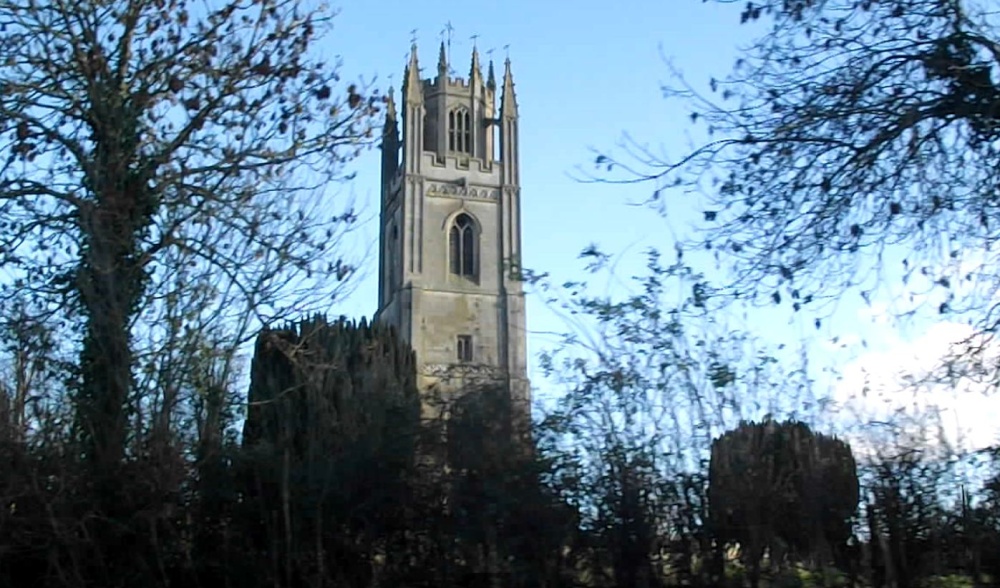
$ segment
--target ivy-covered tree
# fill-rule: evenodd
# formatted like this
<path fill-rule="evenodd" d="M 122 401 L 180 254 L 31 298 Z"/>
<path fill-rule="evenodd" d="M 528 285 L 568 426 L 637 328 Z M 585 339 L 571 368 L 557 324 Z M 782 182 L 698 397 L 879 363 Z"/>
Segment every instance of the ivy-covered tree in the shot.
<path fill-rule="evenodd" d="M 15 292 L 63 315 L 78 353 L 73 399 L 78 437 L 92 469 L 96 502 L 111 513 L 126 503 L 114 483 L 149 422 L 134 416 L 178 409 L 177 398 L 157 399 L 163 389 L 139 388 L 140 375 L 157 369 L 161 350 L 175 351 L 169 333 L 177 330 L 183 339 L 210 326 L 224 325 L 233 341 L 288 311 L 302 312 L 303 292 L 321 296 L 350 271 L 334 248 L 349 216 L 321 217 L 313 199 L 326 183 L 343 178 L 344 165 L 366 141 L 378 105 L 355 86 L 340 84 L 337 65 L 316 50 L 318 35 L 329 27 L 329 16 L 293 0 L 223 0 L 194 5 L 180 0 L 85 0 L 81 2 L 2 0 L 0 4 L 0 241 L 1 300 Z"/>

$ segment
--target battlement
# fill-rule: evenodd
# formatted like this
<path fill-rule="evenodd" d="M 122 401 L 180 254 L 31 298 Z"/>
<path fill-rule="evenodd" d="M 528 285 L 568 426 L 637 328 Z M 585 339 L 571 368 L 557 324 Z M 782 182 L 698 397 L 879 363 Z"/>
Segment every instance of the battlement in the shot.
<path fill-rule="evenodd" d="M 439 88 L 443 80 L 448 86 L 466 89 L 470 88 L 469 82 L 466 78 L 445 76 L 446 77 L 436 76 L 422 81 L 425 89 Z"/>
<path fill-rule="evenodd" d="M 427 165 L 429 176 L 438 176 L 434 171 L 457 170 L 468 173 L 472 182 L 495 184 L 500 181 L 499 173 L 501 162 L 492 160 L 485 160 L 462 154 L 441 154 L 431 151 L 422 151 L 421 156 L 423 163 Z M 391 176 L 386 178 L 386 186 L 389 194 L 394 194 L 402 189 L 405 171 L 400 165 Z"/>
<path fill-rule="evenodd" d="M 422 86 L 424 95 L 429 96 L 441 91 L 442 87 L 446 90 L 456 90 L 464 94 L 470 93 L 473 88 L 472 84 L 469 79 L 461 77 L 449 77 L 435 76 L 437 77 L 422 80 Z M 495 91 L 489 85 L 484 82 L 478 88 L 485 96 L 490 97 L 495 96 Z"/>
<path fill-rule="evenodd" d="M 451 153 L 441 154 L 425 150 L 422 154 L 423 162 L 435 168 L 444 168 L 458 170 L 471 173 L 478 180 L 482 177 L 483 181 L 499 181 L 499 176 L 496 167 L 497 162 L 477 158 L 464 154 L 455 154 Z"/>

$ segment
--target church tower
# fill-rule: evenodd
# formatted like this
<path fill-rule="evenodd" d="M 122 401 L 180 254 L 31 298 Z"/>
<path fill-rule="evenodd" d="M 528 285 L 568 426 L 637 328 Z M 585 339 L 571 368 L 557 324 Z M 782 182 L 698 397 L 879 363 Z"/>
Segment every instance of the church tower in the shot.
<path fill-rule="evenodd" d="M 498 93 L 492 61 L 484 78 L 477 51 L 473 49 L 468 79 L 450 77 L 445 48 L 442 43 L 435 78 L 421 79 L 416 46 L 412 45 L 398 111 L 390 90 L 382 144 L 382 172 L 378 320 L 395 326 L 416 352 L 421 390 L 448 394 L 475 382 L 489 381 L 504 385 L 515 405 L 527 410 L 529 399 L 527 372 L 525 303 L 520 274 L 521 226 L 518 157 L 518 113 L 509 58 L 504 65 L 502 92 Z"/>

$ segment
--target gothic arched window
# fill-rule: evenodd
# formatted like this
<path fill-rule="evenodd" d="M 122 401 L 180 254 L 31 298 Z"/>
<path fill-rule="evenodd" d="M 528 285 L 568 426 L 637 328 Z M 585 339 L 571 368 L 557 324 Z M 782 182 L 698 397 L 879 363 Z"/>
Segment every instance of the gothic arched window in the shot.
<path fill-rule="evenodd" d="M 450 151 L 465 153 L 471 153 L 471 125 L 470 114 L 468 110 L 464 108 L 456 108 L 448 112 L 448 145 Z"/>
<path fill-rule="evenodd" d="M 462 213 L 454 221 L 449 232 L 450 262 L 450 270 L 451 274 L 472 279 L 477 279 L 477 238 L 475 222 L 469 215 Z"/>

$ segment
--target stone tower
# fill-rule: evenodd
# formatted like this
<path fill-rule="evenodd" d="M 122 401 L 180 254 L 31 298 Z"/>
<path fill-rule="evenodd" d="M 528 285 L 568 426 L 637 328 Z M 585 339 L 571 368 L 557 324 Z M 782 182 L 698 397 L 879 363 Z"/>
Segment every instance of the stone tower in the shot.
<path fill-rule="evenodd" d="M 421 80 L 416 45 L 412 46 L 403 84 L 401 117 L 390 90 L 382 147 L 379 301 L 376 319 L 394 325 L 416 352 L 421 390 L 448 394 L 476 381 L 486 380 L 504 385 L 515 404 L 526 410 L 528 402 L 525 305 L 520 273 L 521 239 L 520 192 L 518 162 L 518 112 L 509 60 L 505 62 L 499 111 L 496 106 L 498 94 L 492 61 L 484 78 L 475 48 L 468 79 L 450 77 L 445 49 L 442 44 L 435 78 Z"/>

